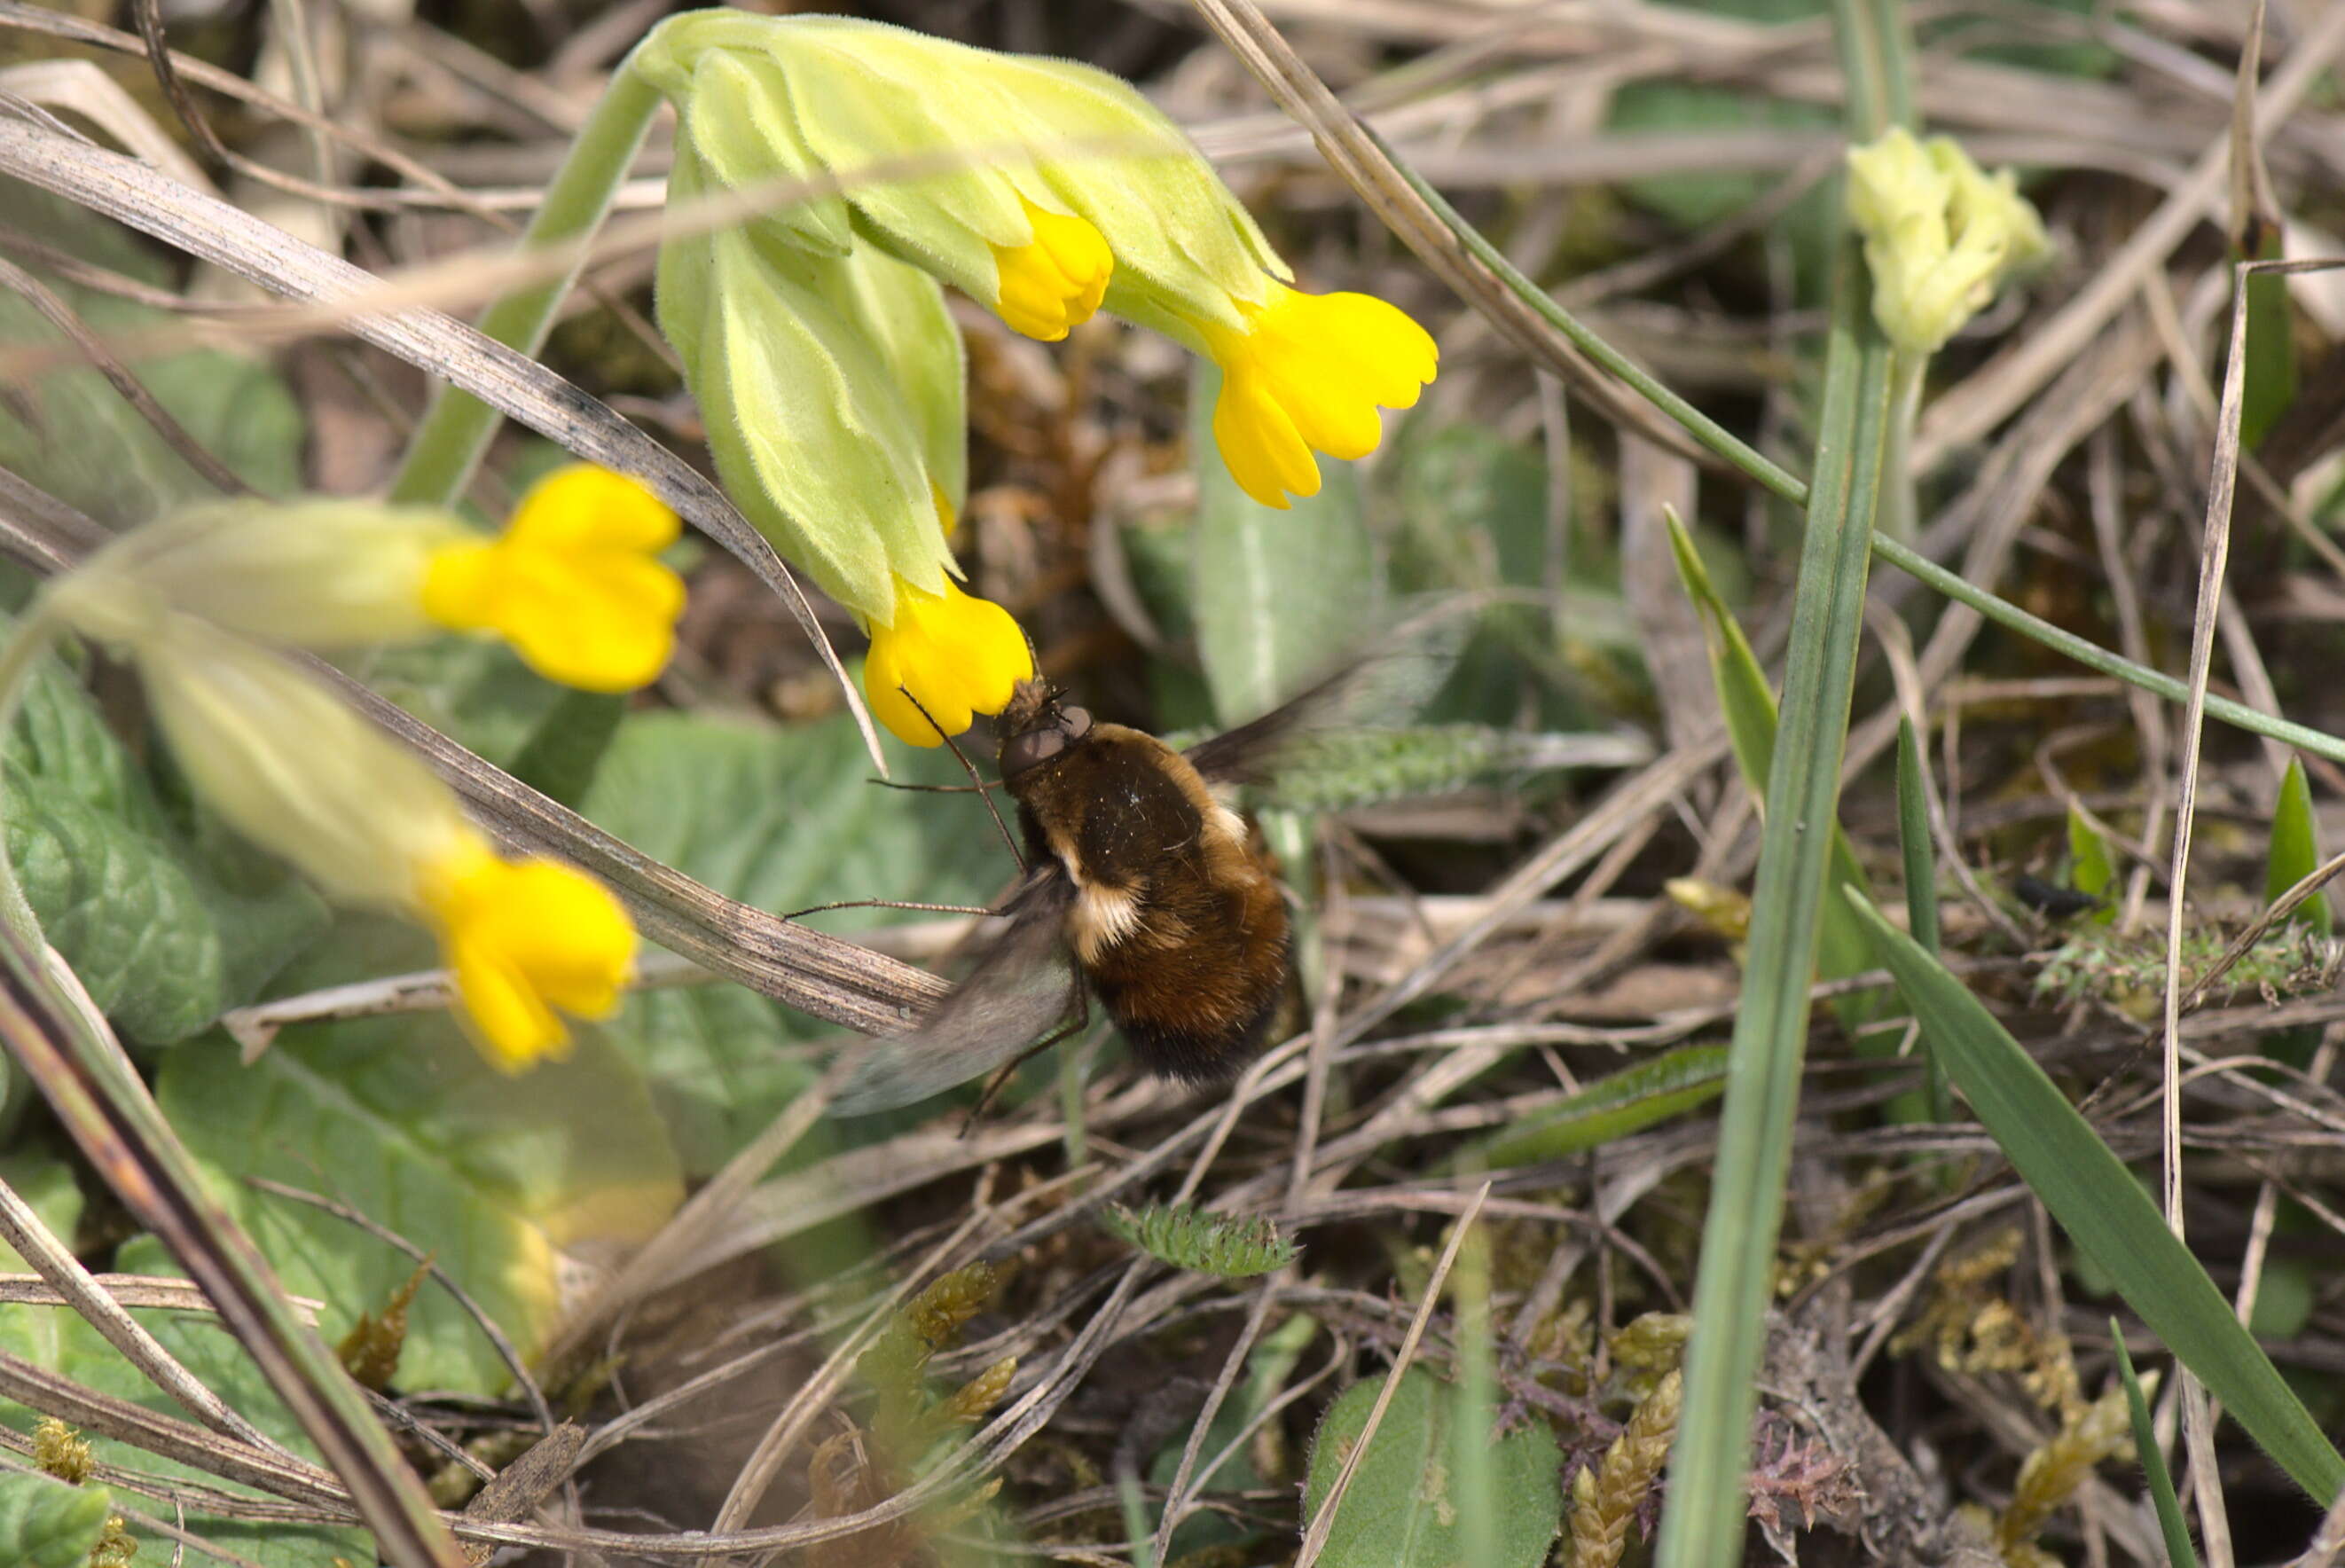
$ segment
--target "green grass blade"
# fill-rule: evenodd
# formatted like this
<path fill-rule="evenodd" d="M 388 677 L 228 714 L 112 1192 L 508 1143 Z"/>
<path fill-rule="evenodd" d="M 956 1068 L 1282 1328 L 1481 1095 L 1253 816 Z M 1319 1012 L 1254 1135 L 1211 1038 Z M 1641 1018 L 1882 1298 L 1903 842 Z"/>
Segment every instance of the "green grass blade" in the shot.
<path fill-rule="evenodd" d="M 2077 892 L 2104 901 L 2103 907 L 2092 914 L 2094 923 L 2107 925 L 2115 921 L 2116 910 L 2111 902 L 2117 888 L 2117 871 L 2110 847 L 2104 835 L 2072 800 L 2066 813 L 2066 836 L 2069 857 L 2069 885 Z"/>
<path fill-rule="evenodd" d="M 1901 855 L 1910 930 L 1918 945 L 1934 955 L 1940 947 L 1940 924 L 1935 876 L 1935 861 L 1924 791 L 1924 764 L 1918 737 L 1910 720 L 1901 717 L 1896 756 L 1896 787 Z M 1926 1094 L 1930 1120 L 1940 1123 L 1951 1120 L 1952 1102 L 1945 1073 L 1924 1040 L 1921 1048 L 1928 1059 Z"/>
<path fill-rule="evenodd" d="M 2112 1317 L 2110 1326 L 2119 1375 L 2127 1394 L 2133 1436 L 2166 1544 L 2170 1568 L 2198 1568 L 2198 1560 L 2181 1511 L 2174 1483 L 2157 1443 L 2146 1396 L 2126 1347 L 2120 1324 Z"/>
<path fill-rule="evenodd" d="M 1779 722 L 1776 702 L 1756 655 L 1731 611 L 1716 590 L 1690 537 L 1673 511 L 1665 509 L 1664 519 L 1681 582 L 1702 618 L 1713 679 L 1740 772 L 1752 794 L 1765 800 L 1770 788 Z M 1865 935 L 1833 902 L 1823 907 L 1816 973 L 1824 979 L 1841 979 L 1866 972 L 1873 966 Z M 1891 1049 L 1895 1042 L 1859 1034 L 1888 1004 L 1883 992 L 1868 991 L 1835 998 L 1832 1005 L 1840 1024 L 1864 1046 Z M 1829 883 L 1871 886 L 1835 814 L 1831 830 Z"/>
<path fill-rule="evenodd" d="M 2292 758 L 2284 776 L 2273 818 L 2268 855 L 2265 902 L 2274 903 L 2322 864 L 2309 784 L 2300 759 Z M 2289 919 L 2326 937 L 2333 932 L 2334 911 L 2325 891 L 2313 895 L 2293 912 Z"/>
<path fill-rule="evenodd" d="M 2023 1179 L 2077 1247 L 2110 1277 L 2121 1296 L 2241 1426 L 2301 1488 L 2324 1503 L 2345 1487 L 2345 1463 L 2188 1248 L 2167 1229 L 2154 1201 L 2034 1060 L 1956 976 L 1852 891 L 1846 900 L 1863 917 L 1880 954 L 1954 1080 Z"/>
<path fill-rule="evenodd" d="M 1725 1568 L 1742 1560 L 1749 1439 L 1810 1010 L 1810 996 L 1850 703 L 1890 394 L 1890 351 L 1873 326 L 1863 267 L 1853 242 L 1842 246 L 1826 356 L 1818 454 L 1802 547 L 1775 752 L 1770 779 L 1741 1004 L 1732 1041 L 1717 1162 L 1696 1287 L 1683 1418 L 1674 1450 L 1657 1561 L 1665 1568 Z"/>

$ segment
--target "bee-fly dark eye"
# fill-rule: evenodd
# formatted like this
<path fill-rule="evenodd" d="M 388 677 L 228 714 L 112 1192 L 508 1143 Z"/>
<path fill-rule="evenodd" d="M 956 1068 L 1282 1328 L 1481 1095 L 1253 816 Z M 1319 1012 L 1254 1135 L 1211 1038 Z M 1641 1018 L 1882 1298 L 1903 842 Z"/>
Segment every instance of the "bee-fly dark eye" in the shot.
<path fill-rule="evenodd" d="M 1068 738 L 1058 729 L 1053 727 L 1035 730 L 1011 736 L 1002 744 L 1000 760 L 1000 772 L 1005 779 L 1019 775 L 1063 753 Z"/>

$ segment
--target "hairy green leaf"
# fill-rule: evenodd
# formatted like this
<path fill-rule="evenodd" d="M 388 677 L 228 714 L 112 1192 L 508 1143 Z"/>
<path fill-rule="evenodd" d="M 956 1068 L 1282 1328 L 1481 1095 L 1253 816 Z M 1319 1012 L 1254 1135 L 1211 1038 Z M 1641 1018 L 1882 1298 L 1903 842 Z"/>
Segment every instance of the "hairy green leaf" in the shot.
<path fill-rule="evenodd" d="M 1497 1168 L 1556 1159 L 1615 1140 L 1707 1103 L 1724 1090 L 1728 1054 L 1722 1046 L 1686 1046 L 1596 1080 L 1556 1105 L 1533 1113 L 1469 1148 L 1457 1161 Z"/>
<path fill-rule="evenodd" d="M 1265 1217 L 1243 1217 L 1206 1212 L 1189 1206 L 1148 1205 L 1136 1211 L 1121 1204 L 1111 1204 L 1099 1217 L 1103 1228 L 1160 1260 L 1191 1271 L 1233 1279 L 1259 1275 L 1284 1267 L 1296 1257 L 1298 1248 Z"/>
<path fill-rule="evenodd" d="M 1485 1442 L 1484 1433 L 1456 1432 L 1452 1392 L 1422 1369 L 1406 1371 L 1338 1507 L 1321 1562 L 1328 1568 L 1450 1568 L 1463 1562 L 1467 1531 L 1454 1482 L 1459 1442 Z M 1559 1450 L 1548 1427 L 1536 1421 L 1489 1445 L 1487 1463 L 1497 1513 L 1474 1533 L 1488 1545 L 1489 1556 L 1474 1568 L 1535 1568 L 1545 1560 L 1560 1522 Z M 1313 1442 L 1303 1512 L 1306 1522 L 1315 1516 L 1360 1438 L 1382 1384 L 1365 1381 L 1348 1389 L 1328 1410 Z"/>
<path fill-rule="evenodd" d="M 0 1473 L 0 1562 L 24 1568 L 83 1568 L 104 1531 L 112 1506 L 110 1494 L 104 1486 L 75 1486 L 35 1473 Z"/>
<path fill-rule="evenodd" d="M 183 1039 L 208 1027 L 225 1008 L 239 1004 L 324 926 L 323 904 L 280 866 L 223 837 L 207 817 L 188 812 L 187 830 L 174 822 L 62 663 L 46 659 L 29 684 L 19 723 L 8 738 L 4 773 L 6 849 L 45 934 L 72 966 L 99 1007 L 135 1039 L 156 1045 Z"/>
<path fill-rule="evenodd" d="M 65 1308 L 0 1306 L 0 1348 L 103 1392 L 183 1420 L 186 1412 L 142 1375 L 78 1315 Z M 266 1434 L 314 1462 L 315 1451 L 235 1340 L 210 1317 L 139 1310 L 134 1315 L 197 1378 Z M 197 1535 L 269 1568 L 323 1568 L 338 1554 L 355 1563 L 373 1561 L 373 1542 L 364 1530 L 257 1523 L 190 1512 L 183 1523 Z M 187 1466 L 85 1431 L 94 1459 L 175 1482 L 193 1482 L 246 1495 L 243 1489 Z M 177 1276 L 182 1271 L 154 1238 L 141 1235 L 119 1249 L 116 1267 L 122 1272 Z M 133 1527 L 140 1563 L 168 1562 L 173 1549 L 168 1542 Z M 0 1425 L 29 1433 L 39 1413 L 0 1399 Z M 16 1562 L 0 1543 L 0 1563 Z"/>
<path fill-rule="evenodd" d="M 1239 723 L 1277 706 L 1367 641 L 1379 625 L 1386 588 L 1382 568 L 1365 521 L 1358 483 L 1349 464 L 1321 459 L 1323 487 L 1316 496 L 1295 499 L 1290 511 L 1274 511 L 1245 496 L 1220 460 L 1209 432 L 1218 376 L 1203 364 L 1192 385 L 1192 445 L 1196 453 L 1201 498 L 1193 533 L 1191 600 L 1200 653 L 1222 723 Z"/>
<path fill-rule="evenodd" d="M 982 906 L 1009 886 L 1017 866 L 975 796 L 919 794 L 874 784 L 858 732 L 844 716 L 785 730 L 766 723 L 672 713 L 635 714 L 623 725 L 584 801 L 584 812 L 614 835 L 725 894 L 778 913 L 843 899 L 882 898 Z M 706 985 L 633 994 L 604 1032 L 644 1070 L 689 1174 L 712 1172 L 817 1076 L 822 1064 L 805 1046 L 838 1033 L 735 985 Z M 809 918 L 809 923 L 845 932 L 938 917 L 919 912 L 850 908 Z M 899 781 L 924 784 L 967 782 L 950 757 L 940 750 L 919 753 L 896 772 Z"/>
<path fill-rule="evenodd" d="M 562 1313 L 565 1270 L 613 1247 L 643 1240 L 681 1200 L 680 1171 L 638 1071 L 593 1029 L 584 1030 L 570 1060 L 537 1066 L 520 1087 L 487 1065 L 442 1016 L 415 1015 L 289 1028 L 248 1068 L 225 1041 L 194 1041 L 167 1057 L 157 1085 L 158 1103 L 290 1290 L 328 1303 L 320 1331 L 331 1343 L 407 1279 L 414 1259 L 343 1220 L 248 1184 L 255 1177 L 338 1198 L 431 1253 L 528 1357 L 543 1342 Z M 496 1395 L 511 1379 L 488 1340 L 444 1292 L 427 1287 L 412 1306 L 401 1384 Z M 304 976 L 322 983 L 353 977 L 345 972 Z M 345 936 L 343 960 L 355 959 L 359 943 Z"/>

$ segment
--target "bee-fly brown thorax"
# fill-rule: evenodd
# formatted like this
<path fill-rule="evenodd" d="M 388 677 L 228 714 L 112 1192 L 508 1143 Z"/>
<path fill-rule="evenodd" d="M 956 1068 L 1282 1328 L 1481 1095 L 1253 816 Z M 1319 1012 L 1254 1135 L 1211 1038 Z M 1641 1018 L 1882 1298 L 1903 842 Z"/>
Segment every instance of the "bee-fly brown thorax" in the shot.
<path fill-rule="evenodd" d="M 1002 739 L 999 761 L 1005 782 L 1064 754 L 1069 747 L 1090 733 L 1093 722 L 1088 709 L 1061 703 L 1061 692 L 1040 680 L 1020 682 L 1000 718 Z"/>

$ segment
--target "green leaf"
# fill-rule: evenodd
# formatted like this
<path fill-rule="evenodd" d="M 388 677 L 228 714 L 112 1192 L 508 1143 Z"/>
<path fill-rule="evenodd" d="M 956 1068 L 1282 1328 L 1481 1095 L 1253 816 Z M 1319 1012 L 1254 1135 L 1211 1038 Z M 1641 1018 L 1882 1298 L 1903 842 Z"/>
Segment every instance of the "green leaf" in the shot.
<path fill-rule="evenodd" d="M 1558 1104 L 1530 1114 L 1457 1156 L 1456 1164 L 1499 1168 L 1558 1159 L 1618 1139 L 1703 1105 L 1724 1091 L 1727 1066 L 1727 1050 L 1717 1046 L 1688 1046 L 1609 1075 L 1589 1085 Z"/>
<path fill-rule="evenodd" d="M 1453 1485 L 1452 1399 L 1431 1374 L 1413 1367 L 1405 1373 L 1342 1500 L 1320 1562 L 1329 1568 L 1450 1568 L 1464 1561 L 1464 1527 Z M 1546 1558 L 1560 1522 L 1559 1450 L 1546 1424 L 1535 1421 L 1489 1445 L 1488 1463 L 1497 1515 L 1480 1532 L 1491 1553 L 1474 1568 L 1537 1568 Z M 1382 1386 L 1372 1381 L 1355 1384 L 1331 1405 L 1314 1439 L 1303 1513 L 1307 1522 L 1318 1513 L 1363 1431 Z"/>
<path fill-rule="evenodd" d="M 1149 1205 L 1136 1211 L 1121 1204 L 1111 1204 L 1099 1217 L 1104 1229 L 1160 1260 L 1183 1270 L 1230 1279 L 1248 1278 L 1284 1267 L 1297 1256 L 1297 1247 L 1265 1217 L 1244 1217 L 1211 1213 L 1185 1205 Z"/>
<path fill-rule="evenodd" d="M 874 783 L 858 732 L 845 716 L 793 727 L 676 713 L 634 714 L 621 728 L 581 807 L 599 826 L 720 892 L 777 913 L 854 897 L 984 905 L 1009 886 L 1017 866 L 976 797 L 889 789 Z M 821 1065 L 804 1047 L 838 1032 L 736 986 L 713 984 L 633 994 L 603 1033 L 644 1071 L 689 1175 L 711 1173 L 817 1075 Z M 808 918 L 827 929 L 848 930 L 937 918 L 917 912 L 852 908 Z M 908 784 L 966 783 L 958 767 L 941 749 L 918 753 L 896 773 Z"/>
<path fill-rule="evenodd" d="M 2322 863 L 2308 779 L 2299 758 L 2292 757 L 2284 775 L 2273 817 L 2265 883 L 2265 903 L 2272 903 Z M 2292 923 L 2307 926 L 2323 937 L 2334 930 L 2334 908 L 2325 889 L 2300 904 L 2289 917 Z"/>
<path fill-rule="evenodd" d="M 117 527 L 149 521 L 183 502 L 218 495 L 95 370 L 76 364 L 45 373 L 0 407 L 0 465 L 92 516 Z M 299 407 L 280 378 L 260 359 L 206 348 L 137 361 L 133 370 L 191 437 L 259 492 L 283 495 L 299 488 L 304 429 Z M 118 339 L 180 321 L 175 315 L 50 279 L 53 287 L 100 336 Z M 11 292 L 0 295 L 0 344 L 54 343 L 61 339 L 26 300 Z M 12 201 L 23 193 L 11 183 Z"/>
<path fill-rule="evenodd" d="M 2261 1447 L 2315 1500 L 2325 1502 L 2345 1487 L 2345 1463 L 2189 1250 L 2169 1231 L 2152 1199 L 2033 1059 L 1956 976 L 1850 891 L 1844 899 L 1863 919 L 1878 951 L 1955 1082 L 2017 1171 L 2076 1246 L 2106 1271 L 2121 1296 Z"/>
<path fill-rule="evenodd" d="M 24 1568 L 84 1568 L 101 1535 L 113 1507 L 109 1492 L 102 1486 L 74 1486 L 39 1473 L 0 1473 L 0 1562 Z"/>
<path fill-rule="evenodd" d="M 452 637 L 373 652 L 351 670 L 381 694 L 493 764 L 510 769 L 563 702 L 564 690 L 535 675 L 502 642 Z"/>
<path fill-rule="evenodd" d="M 156 1388 L 78 1315 L 65 1308 L 0 1306 L 0 1348 L 103 1392 L 185 1421 L 187 1412 Z M 138 1310 L 133 1315 L 196 1377 L 265 1433 L 314 1463 L 317 1452 L 234 1340 L 210 1317 Z M 363 1530 L 253 1523 L 191 1512 L 183 1523 L 197 1535 L 271 1568 L 324 1568 L 338 1554 L 356 1563 L 373 1561 L 372 1540 Z M 202 1472 L 85 1431 L 96 1460 L 176 1482 L 195 1482 L 246 1496 L 253 1493 Z M 178 1277 L 182 1271 L 154 1238 L 141 1235 L 122 1246 L 115 1264 L 123 1272 Z M 23 1406 L 0 1399 L 0 1424 L 29 1433 L 39 1416 Z M 172 1545 L 133 1526 L 132 1533 L 141 1543 L 138 1563 L 169 1562 Z M 0 1563 L 15 1560 L 0 1543 Z"/>
<path fill-rule="evenodd" d="M 1223 725 L 1237 724 L 1275 707 L 1367 641 L 1381 623 L 1386 580 L 1366 525 L 1356 476 L 1347 463 L 1322 460 L 1323 489 L 1283 511 L 1265 507 L 1240 491 L 1213 446 L 1209 422 L 1219 378 L 1203 361 L 1192 386 L 1192 438 L 1201 489 L 1194 529 L 1191 601 L 1203 666 Z"/>
<path fill-rule="evenodd" d="M 565 689 L 517 754 L 510 770 L 515 778 L 558 802 L 574 807 L 584 796 L 626 715 L 629 699 L 617 695 Z"/>
<path fill-rule="evenodd" d="M 0 1156 L 0 1179 L 30 1208 L 44 1225 L 69 1248 L 73 1245 L 85 1202 L 71 1166 L 63 1159 L 32 1149 Z M 0 1273 L 27 1271 L 29 1266 L 12 1248 L 0 1243 Z"/>
<path fill-rule="evenodd" d="M 2240 437 L 2243 450 L 2254 451 L 2273 425 L 2296 400 L 2299 381 L 2288 276 L 2277 271 L 2250 273 L 2244 281 L 2247 297 Z M 2273 215 L 2259 213 L 2261 241 L 2254 257 L 2239 258 L 2268 261 L 2281 259 L 2283 228 Z"/>
<path fill-rule="evenodd" d="M 320 1331 L 330 1344 L 408 1277 L 414 1260 L 343 1220 L 248 1185 L 258 1177 L 340 1199 L 432 1254 L 529 1358 L 543 1342 L 562 1313 L 565 1272 L 611 1247 L 644 1240 L 682 1199 L 680 1171 L 639 1073 L 593 1030 L 584 1031 L 569 1061 L 539 1065 L 519 1084 L 491 1068 L 442 1016 L 416 1015 L 288 1028 L 251 1067 L 239 1066 L 235 1047 L 216 1038 L 188 1044 L 167 1057 L 156 1090 L 160 1107 L 291 1290 L 328 1303 Z M 444 1293 L 427 1286 L 413 1306 L 399 1384 L 495 1396 L 511 1380 L 488 1340 Z M 349 964 L 335 980 L 383 968 Z M 358 944 L 346 935 L 339 958 L 347 961 Z"/>
<path fill-rule="evenodd" d="M 2159 1447 L 2146 1395 L 2125 1344 L 2121 1325 L 2112 1317 L 2110 1326 L 2119 1376 L 2127 1395 L 2130 1423 L 2139 1462 L 2143 1467 L 2168 1556 L 2168 1568 L 2198 1568 L 2198 1560 L 2179 1504 L 2176 1490 Z"/>
<path fill-rule="evenodd" d="M 2075 891 L 2103 901 L 2103 906 L 2093 913 L 2091 919 L 2095 924 L 2108 925 L 2115 921 L 2116 910 L 2110 900 L 2117 880 L 2115 865 L 2106 839 L 2071 801 L 2066 813 L 2066 835 L 2069 862 L 2069 885 Z"/>
<path fill-rule="evenodd" d="M 227 1008 L 247 1001 L 262 982 L 324 926 L 323 904 L 280 866 L 239 845 L 221 844 L 206 818 L 194 817 L 193 837 L 175 824 L 62 663 L 46 659 L 32 682 L 5 752 L 5 845 L 45 935 L 75 970 L 98 1006 L 132 1038 L 155 1045 L 183 1039 L 207 1027 Z"/>

